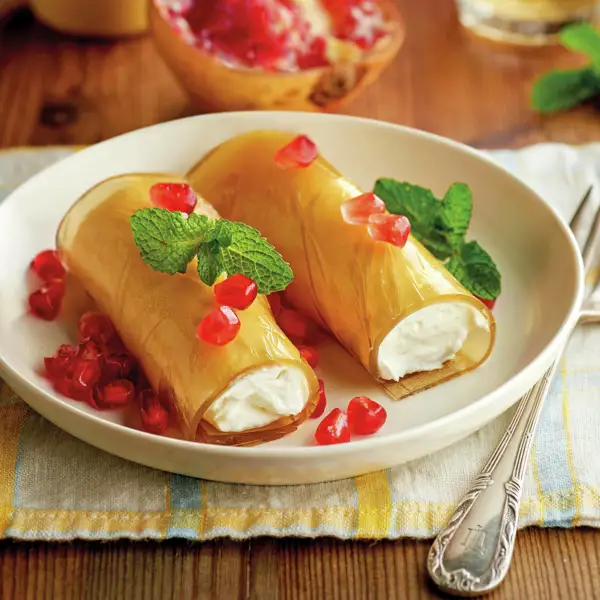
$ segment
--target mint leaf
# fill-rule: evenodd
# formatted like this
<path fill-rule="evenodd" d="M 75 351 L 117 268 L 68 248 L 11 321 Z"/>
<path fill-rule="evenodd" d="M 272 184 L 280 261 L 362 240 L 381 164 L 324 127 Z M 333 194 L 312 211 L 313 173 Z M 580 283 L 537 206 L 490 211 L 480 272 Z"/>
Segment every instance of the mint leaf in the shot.
<path fill-rule="evenodd" d="M 232 240 L 231 225 L 229 221 L 222 219 L 218 219 L 216 220 L 211 220 L 209 229 L 205 235 L 205 242 L 210 242 L 214 241 L 218 243 L 219 246 L 226 246 L 230 245 Z"/>
<path fill-rule="evenodd" d="M 441 221 L 447 231 L 446 237 L 450 245 L 454 248 L 459 247 L 464 241 L 470 223 L 472 211 L 472 196 L 469 186 L 463 183 L 454 183 L 447 191 L 442 202 Z"/>
<path fill-rule="evenodd" d="M 387 210 L 391 213 L 405 215 L 411 223 L 411 228 L 414 235 L 425 234 L 430 231 L 439 208 L 437 201 L 431 190 L 405 182 L 400 182 L 393 179 L 382 178 L 376 181 L 374 188 L 374 193 L 385 202 Z"/>
<path fill-rule="evenodd" d="M 461 246 L 459 253 L 450 259 L 446 266 L 448 270 L 468 291 L 482 299 L 495 300 L 501 293 L 501 276 L 491 256 L 476 242 L 472 241 Z"/>
<path fill-rule="evenodd" d="M 581 22 L 583 23 L 575 23 L 567 26 L 562 29 L 559 34 L 559 40 L 564 47 L 572 51 L 583 53 L 590 57 L 595 64 L 600 64 L 600 34 L 594 26 L 589 23 Z"/>
<path fill-rule="evenodd" d="M 158 208 L 148 208 L 136 211 L 130 218 L 130 222 L 135 244 L 140 250 L 142 260 L 154 270 L 170 274 L 185 273 L 188 264 L 195 256 L 201 243 L 203 243 L 205 234 L 211 227 L 209 218 L 203 215 L 191 214 L 187 219 L 180 213 Z"/>
<path fill-rule="evenodd" d="M 215 283 L 215 281 L 224 271 L 220 255 L 220 245 L 215 241 L 203 244 L 199 248 L 197 258 L 197 269 L 199 277 L 206 285 L 211 286 Z"/>
<path fill-rule="evenodd" d="M 443 202 L 436 199 L 431 190 L 405 182 L 399 182 L 392 179 L 380 179 L 375 183 L 374 193 L 383 200 L 389 213 L 401 214 L 407 217 L 411 223 L 411 233 L 417 239 L 437 258 L 441 260 L 449 258 L 454 252 L 456 245 L 453 240 L 457 236 L 453 235 L 453 223 L 460 221 L 459 208 L 455 205 L 460 199 L 458 194 L 451 193 L 451 205 L 446 210 Z"/>
<path fill-rule="evenodd" d="M 532 108 L 542 113 L 549 113 L 569 109 L 590 98 L 600 93 L 600 79 L 591 66 L 576 69 L 559 71 L 552 71 L 539 78 L 534 85 L 531 97 Z"/>
<path fill-rule="evenodd" d="M 142 260 L 154 270 L 170 274 L 185 273 L 189 262 L 197 256 L 197 269 L 199 277 L 208 285 L 213 285 L 217 277 L 224 272 L 230 275 L 240 273 L 254 280 L 257 284 L 259 293 L 263 294 L 283 290 L 293 279 L 292 270 L 275 249 L 257 230 L 243 224 L 220 219 L 213 219 L 193 213 L 186 218 L 182 213 L 156 208 L 147 208 L 136 211 L 130 219 L 134 242 L 139 249 Z"/>
<path fill-rule="evenodd" d="M 283 261 L 282 257 L 268 241 L 262 237 L 258 231 L 242 223 L 229 222 L 232 238 L 231 244 L 221 249 L 221 259 L 224 270 L 230 275 L 240 273 L 254 280 L 257 284 L 259 293 L 264 294 L 283 290 L 293 279 L 293 273 L 289 265 Z"/>

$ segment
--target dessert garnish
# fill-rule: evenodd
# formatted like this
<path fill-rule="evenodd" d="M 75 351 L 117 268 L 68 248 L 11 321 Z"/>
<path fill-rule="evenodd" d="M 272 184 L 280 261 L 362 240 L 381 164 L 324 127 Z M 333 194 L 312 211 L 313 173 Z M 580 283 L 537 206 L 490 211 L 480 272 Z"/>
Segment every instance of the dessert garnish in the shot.
<path fill-rule="evenodd" d="M 349 427 L 353 435 L 370 435 L 375 433 L 381 429 L 385 423 L 387 418 L 387 414 L 384 408 L 376 402 L 365 396 L 354 397 L 349 403 L 347 410 Z"/>
<path fill-rule="evenodd" d="M 258 291 L 258 287 L 255 281 L 239 273 L 227 277 L 224 281 L 217 283 L 214 287 L 214 292 L 217 302 L 222 305 L 226 305 L 239 310 L 244 310 L 250 306 L 256 298 Z"/>
<path fill-rule="evenodd" d="M 187 214 L 191 214 L 196 206 L 198 201 L 196 195 L 189 184 L 183 183 L 159 183 L 152 186 L 150 190 L 151 203 L 157 207 L 166 209 L 170 211 L 178 211 Z"/>
<path fill-rule="evenodd" d="M 370 237 L 376 241 L 386 242 L 398 247 L 402 248 L 406 245 L 411 229 L 410 221 L 403 215 L 386 214 L 376 214 L 369 216 L 367 229 Z"/>
<path fill-rule="evenodd" d="M 370 215 L 381 213 L 385 213 L 386 209 L 385 203 L 372 192 L 367 192 L 344 202 L 341 206 L 341 210 L 344 220 L 350 224 L 356 225 L 363 224 L 368 224 Z"/>
<path fill-rule="evenodd" d="M 334 408 L 319 424 L 315 432 L 315 438 L 318 445 L 328 445 L 350 442 L 350 430 L 348 422 L 348 417 L 347 413 L 338 408 Z"/>
<path fill-rule="evenodd" d="M 225 272 L 230 276 L 240 273 L 256 282 L 258 293 L 265 294 L 282 290 L 293 280 L 293 274 L 291 268 L 274 248 L 257 230 L 242 223 L 210 218 L 204 215 L 193 213 L 185 217 L 183 213 L 157 208 L 145 208 L 136 211 L 130 218 L 134 241 L 145 264 L 154 270 L 173 275 L 186 272 L 188 265 L 196 256 L 198 260 L 197 273 L 205 284 L 212 286 L 220 275 Z"/>
<path fill-rule="evenodd" d="M 156 393 L 150 389 L 145 389 L 140 392 L 139 398 L 141 419 L 144 428 L 148 433 L 160 434 L 164 433 L 169 424 L 169 415 Z"/>
<path fill-rule="evenodd" d="M 38 276 L 42 281 L 62 280 L 66 275 L 66 270 L 62 263 L 56 250 L 44 250 L 37 254 L 34 258 L 31 264 L 31 268 Z"/>
<path fill-rule="evenodd" d="M 365 396 L 361 396 L 353 398 L 349 403 L 346 412 L 336 407 L 321 421 L 314 434 L 318 445 L 326 445 L 349 442 L 354 435 L 371 435 L 379 431 L 387 421 L 387 412 L 380 404 Z M 316 408 L 311 418 L 319 417 L 325 409 L 325 401 L 322 382 L 319 378 L 319 389 L 323 394 L 320 398 Z"/>
<path fill-rule="evenodd" d="M 412 235 L 426 247 L 467 290 L 483 301 L 495 301 L 501 292 L 501 275 L 491 256 L 475 241 L 466 242 L 465 238 L 470 222 L 472 211 L 472 193 L 465 183 L 455 183 L 450 186 L 442 199 L 437 199 L 429 189 L 405 182 L 384 178 L 375 183 L 374 193 L 383 200 L 389 213 L 406 216 L 410 222 Z"/>
<path fill-rule="evenodd" d="M 274 159 L 277 165 L 283 169 L 287 170 L 291 169 L 306 168 L 315 161 L 318 155 L 318 151 L 316 145 L 310 138 L 305 135 L 299 135 L 286 145 L 279 149 L 275 154 Z"/>
<path fill-rule="evenodd" d="M 241 325 L 238 317 L 233 309 L 228 306 L 219 306 L 203 318 L 197 328 L 197 334 L 199 338 L 208 343 L 221 346 L 230 343 L 237 335 Z"/>
<path fill-rule="evenodd" d="M 28 301 L 31 314 L 41 319 L 49 321 L 56 319 L 59 314 L 66 288 L 64 280 L 67 274 L 65 268 L 60 260 L 58 253 L 54 250 L 44 250 L 37 254 L 31 262 L 31 270 L 44 282 L 39 289 L 30 294 Z"/>
<path fill-rule="evenodd" d="M 30 294 L 28 301 L 31 313 L 38 318 L 49 321 L 55 320 L 60 312 L 60 310 L 66 289 L 64 281 L 60 280 L 54 280 L 45 283 L 36 291 Z"/>

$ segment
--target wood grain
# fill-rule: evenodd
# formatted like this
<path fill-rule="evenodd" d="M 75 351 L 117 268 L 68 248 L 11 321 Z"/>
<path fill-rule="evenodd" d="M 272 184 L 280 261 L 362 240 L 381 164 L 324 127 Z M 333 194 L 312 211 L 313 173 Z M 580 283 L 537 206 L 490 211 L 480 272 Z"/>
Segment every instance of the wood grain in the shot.
<path fill-rule="evenodd" d="M 36 544 L 5 542 L 0 545 L 0 597 L 4 600 L 189 600 L 203 599 L 224 600 L 420 600 L 445 597 L 429 584 L 425 568 L 428 543 L 411 540 L 379 543 L 345 542 L 326 538 L 317 541 L 261 539 L 243 543 L 225 541 L 197 544 L 178 542 L 148 543 L 108 543 Z M 519 535 L 512 569 L 502 588 L 489 596 L 490 600 L 509 598 L 567 600 L 598 597 L 600 593 L 599 534 L 591 530 L 555 530 L 533 529 Z"/>
<path fill-rule="evenodd" d="M 275 600 L 365 599 L 412 600 L 441 597 L 428 583 L 424 564 L 430 543 L 411 540 L 370 544 L 320 539 L 315 541 L 259 539 L 244 543 L 225 541 L 201 544 L 178 542 L 150 543 L 88 543 L 56 544 L 0 542 L 0 600 L 238 599 Z M 375 85 L 348 107 L 347 113 L 406 124 L 482 147 L 518 146 L 543 141 L 581 143 L 600 139 L 600 118 L 591 105 L 558 116 L 540 117 L 529 110 L 528 95 L 533 79 L 549 68 L 579 65 L 582 59 L 556 49 L 518 49 L 487 43 L 460 29 L 452 0 L 397 0 L 409 26 L 406 42 L 393 64 Z M 113 43 L 62 37 L 35 23 L 25 12 L 0 25 L 0 147 L 55 144 L 89 144 L 151 124 L 196 113 L 146 37 Z M 519 533 L 512 570 L 502 588 L 489 598 L 558 599 L 584 599 L 600 597 L 600 532 L 589 530 L 529 530 Z"/>

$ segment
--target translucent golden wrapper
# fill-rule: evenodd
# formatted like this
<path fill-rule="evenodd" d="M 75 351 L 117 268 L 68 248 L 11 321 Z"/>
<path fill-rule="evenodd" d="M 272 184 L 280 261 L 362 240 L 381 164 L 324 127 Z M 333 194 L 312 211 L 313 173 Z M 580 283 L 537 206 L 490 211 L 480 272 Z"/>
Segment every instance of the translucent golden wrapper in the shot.
<path fill-rule="evenodd" d="M 437 370 L 408 375 L 398 382 L 384 382 L 387 389 L 394 398 L 405 397 L 475 368 L 487 358 L 493 346 L 495 334 L 495 323 L 488 308 L 461 286 L 439 261 L 411 236 L 403 249 L 373 240 L 368 235 L 367 227 L 348 224 L 343 220 L 340 209 L 342 203 L 361 194 L 361 190 L 321 157 L 307 168 L 287 170 L 279 168 L 273 159 L 276 151 L 291 141 L 296 134 L 268 131 L 256 131 L 233 138 L 215 149 L 189 172 L 188 180 L 225 218 L 242 221 L 259 229 L 276 247 L 293 268 L 295 280 L 286 290 L 286 298 L 329 331 L 377 378 L 377 354 L 380 343 L 395 325 L 421 308 L 441 302 L 460 302 L 471 306 L 483 314 L 489 325 L 489 332 L 482 329 L 472 331 L 456 357 Z M 368 161 L 368 148 L 357 148 L 356 152 L 363 152 Z"/>
<path fill-rule="evenodd" d="M 179 176 L 159 174 L 118 176 L 101 183 L 85 194 L 70 210 L 59 227 L 57 245 L 69 269 L 104 312 L 110 317 L 128 349 L 138 358 L 155 390 L 169 398 L 185 437 L 211 443 L 234 445 L 249 445 L 278 438 L 291 432 L 310 415 L 316 403 L 318 384 L 313 371 L 301 358 L 298 351 L 276 325 L 266 299 L 262 295 L 246 310 L 237 312 L 242 326 L 236 338 L 226 346 L 214 346 L 196 339 L 196 328 L 201 319 L 215 307 L 214 290 L 199 279 L 195 261 L 191 263 L 186 274 L 169 275 L 154 271 L 144 264 L 134 243 L 129 220 L 135 210 L 150 206 L 149 190 L 154 183 L 183 181 Z M 222 433 L 201 419 L 211 402 L 241 376 L 256 369 L 282 363 L 298 368 L 305 374 L 310 390 L 310 399 L 302 413 L 280 419 L 267 426 L 238 433 Z M 214 217 L 218 216 L 212 207 L 200 200 L 196 212 Z"/>

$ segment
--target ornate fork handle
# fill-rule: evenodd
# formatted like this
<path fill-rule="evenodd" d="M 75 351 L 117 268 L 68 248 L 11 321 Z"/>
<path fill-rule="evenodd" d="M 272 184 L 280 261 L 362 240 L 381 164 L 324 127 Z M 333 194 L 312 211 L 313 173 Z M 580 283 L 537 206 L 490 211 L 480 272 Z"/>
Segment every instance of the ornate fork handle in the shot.
<path fill-rule="evenodd" d="M 543 403 L 559 362 L 558 358 L 537 384 L 522 398 L 507 430 L 474 485 L 459 504 L 447 526 L 440 533 L 434 542 L 428 556 L 428 569 L 432 578 L 439 587 L 448 592 L 463 595 L 478 595 L 491 590 L 500 583 L 508 571 L 516 537 L 520 499 L 527 462 Z"/>

